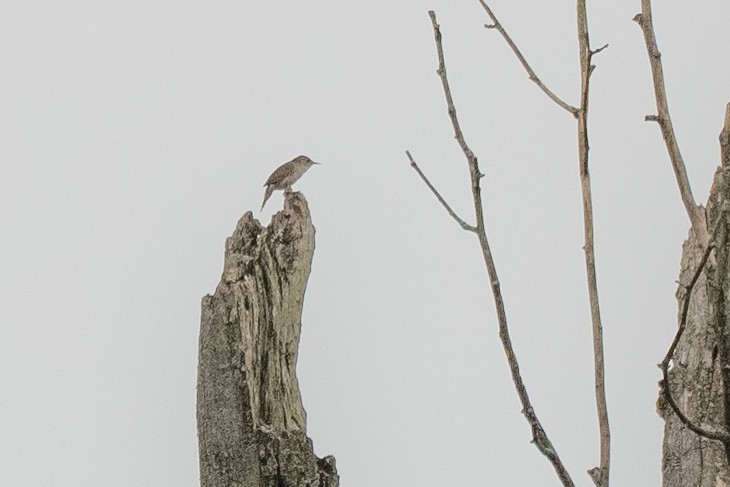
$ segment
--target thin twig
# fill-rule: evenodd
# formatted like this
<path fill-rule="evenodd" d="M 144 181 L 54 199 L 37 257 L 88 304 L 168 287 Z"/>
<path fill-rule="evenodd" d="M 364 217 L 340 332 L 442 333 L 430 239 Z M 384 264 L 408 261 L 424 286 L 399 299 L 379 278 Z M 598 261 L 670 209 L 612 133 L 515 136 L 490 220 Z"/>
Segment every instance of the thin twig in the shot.
<path fill-rule="evenodd" d="M 600 466 L 587 471 L 597 487 L 608 487 L 610 466 L 610 434 L 605 387 L 605 366 L 603 346 L 603 335 L 598 296 L 594 249 L 592 197 L 588 160 L 589 147 L 587 122 L 589 93 L 589 81 L 594 67 L 591 63 L 592 57 L 606 49 L 608 44 L 592 51 L 590 47 L 585 0 L 577 0 L 577 15 L 580 61 L 581 67 L 581 87 L 580 108 L 568 106 L 558 98 L 538 79 L 520 51 L 502 26 L 485 0 L 479 0 L 482 6 L 494 23 L 485 27 L 498 30 L 532 79 L 554 102 L 574 115 L 578 121 L 579 159 L 584 218 L 584 246 L 593 336 L 595 392 L 600 432 Z"/>
<path fill-rule="evenodd" d="M 484 26 L 487 28 L 497 30 L 502 36 L 528 74 L 530 80 L 534 82 L 549 98 L 563 109 L 577 117 L 579 109 L 565 102 L 553 92 L 540 80 L 523 55 L 496 17 L 491 9 L 488 5 L 485 0 L 479 0 L 482 6 L 493 23 Z M 601 50 L 607 47 L 605 45 Z"/>
<path fill-rule="evenodd" d="M 449 214 L 465 231 L 476 232 L 476 227 L 470 225 L 458 216 L 440 194 L 425 175 L 411 155 L 409 151 L 405 152 L 410 161 L 410 165 L 418 174 Z"/>
<path fill-rule="evenodd" d="M 608 42 L 601 47 L 595 50 L 590 51 L 592 56 L 593 55 L 597 54 L 609 47 L 609 46 Z"/>
<path fill-rule="evenodd" d="M 578 141 L 579 163 L 583 206 L 584 228 L 584 249 L 592 327 L 594 355 L 594 383 L 600 435 L 600 465 L 588 471 L 596 487 L 608 487 L 610 467 L 610 433 L 605 386 L 605 368 L 602 325 L 600 312 L 595 261 L 593 222 L 592 195 L 589 168 L 588 114 L 590 79 L 594 67 L 591 63 L 592 56 L 603 49 L 591 51 L 588 29 L 586 6 L 585 0 L 577 0 L 577 19 L 581 76 L 581 85 L 580 108 L 577 115 L 578 125 Z"/>
<path fill-rule="evenodd" d="M 657 114 L 646 118 L 646 120 L 658 122 L 675 175 L 682 200 L 694 231 L 703 246 L 708 245 L 709 240 L 707 225 L 703 209 L 697 205 L 693 196 L 688 178 L 684 161 L 680 151 L 669 112 L 660 52 L 657 45 L 653 25 L 650 0 L 641 0 L 642 11 L 633 18 L 640 26 L 643 33 L 651 68 L 657 109 Z"/>
<path fill-rule="evenodd" d="M 519 370 L 519 366 L 511 342 L 501 290 L 492 254 L 489 246 L 484 223 L 480 184 L 482 175 L 479 169 L 477 158 L 467 145 L 459 125 L 446 73 L 440 29 L 434 11 L 429 11 L 435 38 L 439 62 L 438 74 L 441 79 L 448 107 L 448 111 L 454 130 L 456 139 L 465 155 L 470 169 L 471 184 L 476 220 L 476 231 L 489 277 L 496 309 L 499 326 L 499 334 L 508 362 L 513 381 L 523 408 L 522 412 L 530 426 L 532 431 L 533 442 L 541 453 L 547 457 L 565 487 L 573 487 L 574 483 L 546 434 L 533 409 Z"/>
<path fill-rule="evenodd" d="M 719 429 L 711 429 L 696 425 L 684 414 L 676 402 L 671 392 L 671 387 L 669 379 L 669 366 L 681 338 L 685 330 L 690 302 L 691 294 L 703 271 L 715 246 L 715 241 L 719 228 L 726 223 L 722 221 L 725 211 L 721 211 L 709 242 L 689 284 L 684 287 L 685 291 L 679 327 L 670 348 L 659 366 L 662 372 L 663 381 L 661 394 L 679 419 L 688 429 L 705 438 L 721 441 L 726 444 L 730 441 L 730 432 Z"/>

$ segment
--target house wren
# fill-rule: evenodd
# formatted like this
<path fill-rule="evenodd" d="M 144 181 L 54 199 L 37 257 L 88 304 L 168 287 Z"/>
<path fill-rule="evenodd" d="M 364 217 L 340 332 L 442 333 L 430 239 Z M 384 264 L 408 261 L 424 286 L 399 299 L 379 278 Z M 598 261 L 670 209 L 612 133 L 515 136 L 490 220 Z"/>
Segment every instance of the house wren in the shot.
<path fill-rule="evenodd" d="M 291 187 L 312 165 L 321 164 L 311 160 L 307 156 L 301 155 L 280 166 L 273 172 L 264 185 L 266 187 L 264 200 L 262 204 L 261 211 L 274 190 L 283 190 L 286 192 L 291 192 Z"/>

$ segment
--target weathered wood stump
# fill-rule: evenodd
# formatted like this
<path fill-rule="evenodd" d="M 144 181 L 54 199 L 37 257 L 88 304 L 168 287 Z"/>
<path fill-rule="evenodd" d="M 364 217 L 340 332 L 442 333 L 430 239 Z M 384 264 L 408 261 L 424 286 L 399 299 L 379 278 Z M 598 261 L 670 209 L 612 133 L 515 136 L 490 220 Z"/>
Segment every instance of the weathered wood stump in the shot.
<path fill-rule="evenodd" d="M 689 305 L 684 332 L 677 345 L 668 374 L 670 384 L 661 384 L 662 387 L 669 387 L 675 402 L 692 424 L 707 431 L 730 431 L 730 241 L 728 237 L 730 214 L 727 210 L 730 199 L 730 105 L 728 105 L 725 123 L 720 139 L 722 164 L 715 174 L 706 209 L 707 226 L 714 235 L 714 251 L 689 294 L 687 287 L 700 266 L 708 244 L 699 241 L 692 230 L 683 248 L 678 292 L 680 323 L 684 301 L 689 297 Z M 722 487 L 730 485 L 730 444 L 704 437 L 694 432 L 677 416 L 664 397 L 660 396 L 657 408 L 665 423 L 663 449 L 663 487 Z"/>
<path fill-rule="evenodd" d="M 232 236 L 227 239 L 223 274 L 214 294 L 203 297 L 199 347 L 197 410 L 201 487 L 337 487 L 338 479 L 334 457 L 316 458 L 311 441 L 306 435 L 306 414 L 303 408 L 296 373 L 296 366 L 304 296 L 313 258 L 315 232 L 305 198 L 299 193 L 287 193 L 284 210 L 274 215 L 269 226 L 265 228 L 248 212 L 240 219 Z"/>

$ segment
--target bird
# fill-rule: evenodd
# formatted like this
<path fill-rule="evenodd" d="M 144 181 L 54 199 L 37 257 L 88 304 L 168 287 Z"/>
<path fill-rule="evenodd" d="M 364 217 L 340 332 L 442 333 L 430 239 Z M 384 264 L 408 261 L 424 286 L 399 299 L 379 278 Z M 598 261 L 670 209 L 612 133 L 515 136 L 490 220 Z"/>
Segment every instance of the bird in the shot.
<path fill-rule="evenodd" d="M 286 192 L 291 192 L 291 187 L 308 169 L 314 165 L 319 165 L 320 163 L 312 161 L 308 156 L 300 155 L 290 161 L 283 164 L 272 173 L 264 185 L 266 187 L 265 194 L 261 209 L 262 210 L 274 190 L 283 190 Z"/>

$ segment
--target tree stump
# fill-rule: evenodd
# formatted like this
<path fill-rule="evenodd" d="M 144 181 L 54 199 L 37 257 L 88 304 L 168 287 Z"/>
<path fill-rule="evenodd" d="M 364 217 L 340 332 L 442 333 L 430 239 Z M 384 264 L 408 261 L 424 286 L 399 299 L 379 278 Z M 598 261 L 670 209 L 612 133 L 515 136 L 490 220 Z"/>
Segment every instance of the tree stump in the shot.
<path fill-rule="evenodd" d="M 661 384 L 662 388 L 669 387 L 673 398 L 682 412 L 693 424 L 706 430 L 730 431 L 730 245 L 728 229 L 730 214 L 727 209 L 730 198 L 730 105 L 728 105 L 725 123 L 720 139 L 722 164 L 716 173 L 707 203 L 706 216 L 708 229 L 714 231 L 714 256 L 708 260 L 689 297 L 689 305 L 684 332 L 673 355 L 668 375 L 669 384 Z M 704 437 L 690 430 L 674 412 L 661 394 L 656 408 L 665 421 L 662 465 L 663 487 L 724 487 L 730 485 L 730 444 Z M 686 287 L 696 273 L 706 249 L 706 244 L 700 242 L 691 231 L 688 240 L 684 242 L 677 295 L 680 319 L 684 302 L 688 296 Z"/>
<path fill-rule="evenodd" d="M 202 301 L 197 392 L 197 413 L 201 487 L 338 487 L 338 479 L 334 457 L 317 458 L 306 432 L 306 414 L 302 405 L 296 371 L 304 296 L 313 257 L 315 232 L 305 198 L 299 192 L 285 194 L 284 210 L 274 215 L 269 226 L 265 228 L 247 211 L 240 220 L 232 236 L 227 239 L 223 274 L 214 294 L 205 296 Z"/>

